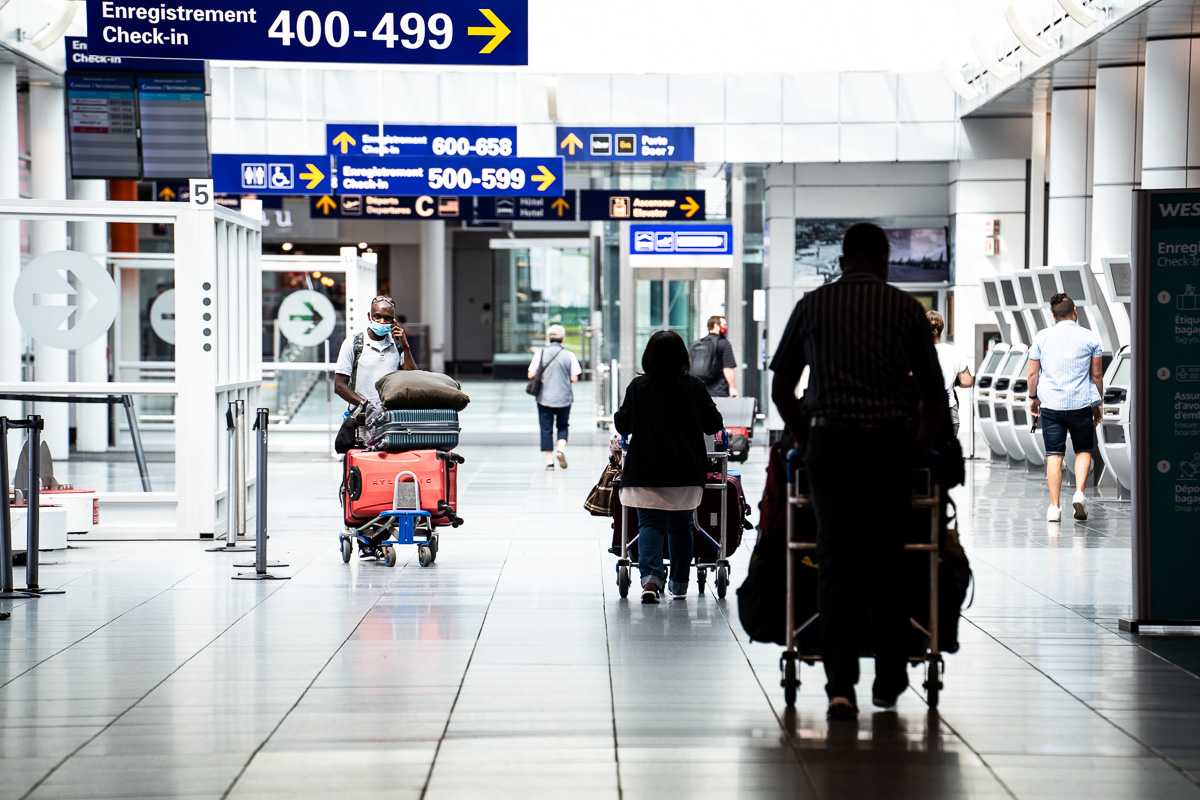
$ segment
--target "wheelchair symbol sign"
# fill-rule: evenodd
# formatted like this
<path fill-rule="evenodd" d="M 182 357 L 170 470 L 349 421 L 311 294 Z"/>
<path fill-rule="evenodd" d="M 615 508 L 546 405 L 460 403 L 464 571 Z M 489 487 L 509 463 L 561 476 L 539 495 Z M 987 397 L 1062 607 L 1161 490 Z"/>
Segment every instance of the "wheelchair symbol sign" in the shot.
<path fill-rule="evenodd" d="M 269 165 L 269 174 L 270 188 L 280 190 L 294 188 L 294 165 L 289 163 L 273 163 Z"/>

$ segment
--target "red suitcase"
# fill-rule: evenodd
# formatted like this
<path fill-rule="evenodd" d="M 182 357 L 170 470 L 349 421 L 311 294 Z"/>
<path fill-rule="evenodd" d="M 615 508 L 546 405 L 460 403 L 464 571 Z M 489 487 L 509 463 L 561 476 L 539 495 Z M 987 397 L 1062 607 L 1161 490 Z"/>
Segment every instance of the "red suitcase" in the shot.
<path fill-rule="evenodd" d="M 372 520 L 382 512 L 392 509 L 395 480 L 398 473 L 408 471 L 416 475 L 419 481 L 421 508 L 430 512 L 434 524 L 438 526 L 457 526 L 463 522 L 457 514 L 457 467 L 465 460 L 457 454 L 436 450 L 418 450 L 396 453 L 356 450 L 345 453 L 342 495 L 345 524 L 349 527 L 358 527 Z"/>

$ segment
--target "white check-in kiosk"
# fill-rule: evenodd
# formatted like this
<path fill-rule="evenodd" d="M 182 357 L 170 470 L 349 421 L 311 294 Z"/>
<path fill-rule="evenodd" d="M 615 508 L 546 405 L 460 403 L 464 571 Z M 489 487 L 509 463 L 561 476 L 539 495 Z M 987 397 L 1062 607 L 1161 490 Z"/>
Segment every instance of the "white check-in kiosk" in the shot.
<path fill-rule="evenodd" d="M 1032 430 L 1033 420 L 1029 411 L 1028 386 L 1027 380 L 1029 357 L 1027 352 L 1020 377 L 1013 380 L 1010 398 L 1010 414 L 1015 434 L 1022 447 L 1027 465 L 1039 467 L 1045 464 L 1044 441 L 1040 432 Z M 1047 320 L 1052 318 L 1047 312 L 1050 297 L 1059 291 L 1054 271 L 1043 267 L 1018 277 L 1022 300 L 1033 323 L 1035 334 L 1046 327 Z"/>
<path fill-rule="evenodd" d="M 1002 443 L 1009 459 L 1017 462 L 1026 460 L 1021 442 L 1017 438 L 1011 415 L 1011 399 L 1014 381 L 1023 377 L 1022 368 L 1027 369 L 1028 357 L 1028 347 L 1024 344 L 1012 344 L 1009 349 L 997 372 L 993 383 L 990 408 L 991 416 L 998 437 Z"/>
<path fill-rule="evenodd" d="M 1016 276 L 1002 276 L 996 280 L 999 286 L 1003 310 L 1009 312 L 1013 321 L 1015 329 L 1012 341 L 1027 344 L 1033 340 L 1028 321 L 1022 310 L 1023 305 L 1018 295 L 1018 285 Z"/>
<path fill-rule="evenodd" d="M 1112 489 L 1119 499 L 1130 499 L 1132 490 L 1130 403 L 1132 368 L 1132 350 L 1127 345 L 1118 350 L 1105 374 L 1102 421 L 1098 429 L 1098 441 L 1106 466 L 1105 472 L 1098 484 L 1101 490 Z M 1121 302 L 1128 315 L 1132 298 L 1132 273 L 1130 257 L 1102 258 L 1105 276 L 1113 302 Z"/>
<path fill-rule="evenodd" d="M 1002 363 L 1006 359 L 1010 345 L 998 342 L 985 356 L 984 364 L 977 377 L 975 387 L 976 415 L 979 421 L 981 432 L 994 458 L 1006 457 L 1007 449 L 998 432 L 992 414 L 992 392 L 996 377 Z"/>

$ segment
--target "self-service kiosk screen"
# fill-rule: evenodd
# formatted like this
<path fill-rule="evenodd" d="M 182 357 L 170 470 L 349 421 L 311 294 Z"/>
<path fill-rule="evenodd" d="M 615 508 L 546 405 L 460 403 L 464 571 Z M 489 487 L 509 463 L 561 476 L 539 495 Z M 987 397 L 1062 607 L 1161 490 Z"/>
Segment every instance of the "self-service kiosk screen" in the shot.
<path fill-rule="evenodd" d="M 1042 295 L 1047 304 L 1050 298 L 1059 291 L 1053 274 L 1042 274 L 1037 276 Z"/>
<path fill-rule="evenodd" d="M 1019 377 L 1021 373 L 1021 368 L 1024 366 L 1026 353 L 1013 353 L 1010 357 L 1005 367 L 1004 377 Z"/>
<path fill-rule="evenodd" d="M 1084 300 L 1086 293 L 1081 273 L 1075 270 L 1067 271 L 1065 270 L 1060 273 L 1063 285 L 1063 291 L 1074 301 L 1078 304 Z"/>
<path fill-rule="evenodd" d="M 1127 357 L 1120 359 L 1113 377 L 1109 383 L 1111 386 L 1124 388 L 1130 386 L 1131 359 Z"/>
<path fill-rule="evenodd" d="M 1035 306 L 1039 305 L 1037 297 L 1036 288 L 1032 276 L 1019 276 L 1018 281 L 1021 292 L 1022 303 L 1027 306 Z"/>
<path fill-rule="evenodd" d="M 999 307 L 1001 304 L 997 287 L 994 282 L 985 282 L 984 285 L 986 299 L 988 307 Z"/>
<path fill-rule="evenodd" d="M 999 366 L 1001 360 L 1005 357 L 1006 353 L 1005 351 L 996 351 L 998 352 L 993 352 L 984 369 L 981 374 L 994 374 Z"/>
<path fill-rule="evenodd" d="M 1000 286 L 1004 299 L 1004 305 L 1007 307 L 1014 307 L 1018 305 L 1014 284 L 1012 280 L 1005 280 L 1000 282 Z"/>

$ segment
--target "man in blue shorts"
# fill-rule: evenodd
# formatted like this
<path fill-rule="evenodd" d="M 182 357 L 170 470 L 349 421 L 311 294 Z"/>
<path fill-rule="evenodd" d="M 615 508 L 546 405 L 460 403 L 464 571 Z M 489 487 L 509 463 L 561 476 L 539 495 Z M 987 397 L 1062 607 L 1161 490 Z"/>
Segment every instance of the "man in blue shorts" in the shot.
<path fill-rule="evenodd" d="M 1068 433 L 1075 451 L 1075 472 L 1077 489 L 1073 496 L 1074 518 L 1081 521 L 1088 518 L 1084 494 L 1096 439 L 1095 428 L 1101 422 L 1103 387 L 1102 345 L 1096 333 L 1078 325 L 1078 312 L 1072 299 L 1063 292 L 1051 296 L 1050 305 L 1056 324 L 1037 333 L 1031 346 L 1028 377 L 1028 392 L 1031 414 L 1040 418 L 1045 446 L 1047 479 L 1051 500 L 1046 517 L 1048 522 L 1061 522 L 1060 499 L 1063 461 Z"/>

